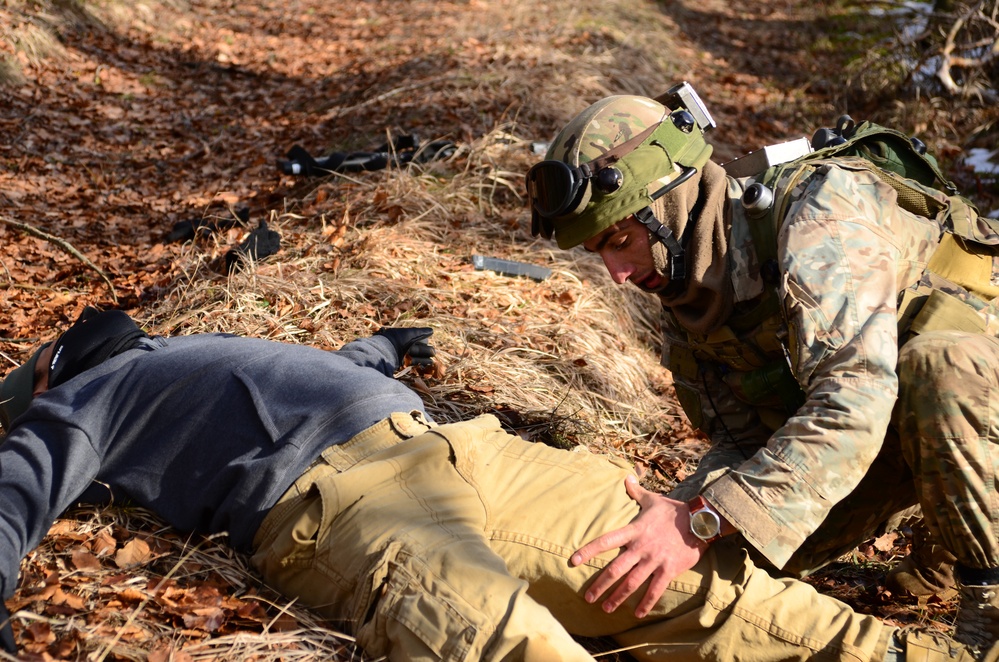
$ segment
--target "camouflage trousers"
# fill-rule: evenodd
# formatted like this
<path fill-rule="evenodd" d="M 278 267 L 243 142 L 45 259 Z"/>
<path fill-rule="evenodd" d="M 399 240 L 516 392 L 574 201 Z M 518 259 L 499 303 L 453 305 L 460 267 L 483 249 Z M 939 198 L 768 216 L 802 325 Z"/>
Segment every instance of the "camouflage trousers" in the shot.
<path fill-rule="evenodd" d="M 937 331 L 914 337 L 901 348 L 898 364 L 899 393 L 888 435 L 879 456 L 859 486 L 846 499 L 835 506 L 818 530 L 807 539 L 783 570 L 802 577 L 853 548 L 856 544 L 897 524 L 903 515 L 920 510 L 934 538 L 957 557 L 959 564 L 978 569 L 999 567 L 999 495 L 996 490 L 999 473 L 999 339 L 984 335 L 952 331 Z"/>
<path fill-rule="evenodd" d="M 899 360 L 900 394 L 892 421 L 903 441 L 902 450 L 914 476 L 914 484 L 927 526 L 942 545 L 951 551 L 962 565 L 978 569 L 999 567 L 999 496 L 996 491 L 999 468 L 999 339 L 989 336 L 949 331 L 941 331 L 918 336 L 903 346 Z"/>
<path fill-rule="evenodd" d="M 610 615 L 582 598 L 593 577 L 617 555 L 612 552 L 578 568 L 567 563 L 573 551 L 594 537 L 629 523 L 640 509 L 623 488 L 629 467 L 592 453 L 563 451 L 527 442 L 502 430 L 494 416 L 482 416 L 466 422 L 431 427 L 409 415 L 395 414 L 343 444 L 329 448 L 269 512 L 255 538 L 252 562 L 271 586 L 341 623 L 370 655 L 396 660 L 456 660 L 593 661 L 593 656 L 570 635 L 614 638 L 638 660 L 702 661 L 738 658 L 757 662 L 798 660 L 881 661 L 892 629 L 795 579 L 776 579 L 753 565 L 739 546 L 715 543 L 693 569 L 675 579 L 648 617 L 636 619 L 637 595 Z"/>

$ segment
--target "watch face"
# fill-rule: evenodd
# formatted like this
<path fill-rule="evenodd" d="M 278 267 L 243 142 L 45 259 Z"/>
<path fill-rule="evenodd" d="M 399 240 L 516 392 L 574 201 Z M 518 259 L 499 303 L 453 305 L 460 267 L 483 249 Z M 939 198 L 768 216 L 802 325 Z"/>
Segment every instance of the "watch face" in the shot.
<path fill-rule="evenodd" d="M 703 540 L 710 540 L 718 536 L 720 532 L 720 520 L 717 514 L 709 510 L 698 510 L 690 515 L 690 527 L 695 536 Z"/>

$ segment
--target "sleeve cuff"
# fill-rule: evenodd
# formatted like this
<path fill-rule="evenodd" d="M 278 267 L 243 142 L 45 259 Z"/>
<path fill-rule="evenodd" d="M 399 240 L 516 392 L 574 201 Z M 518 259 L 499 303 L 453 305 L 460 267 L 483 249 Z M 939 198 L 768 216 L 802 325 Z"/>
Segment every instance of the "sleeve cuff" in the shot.
<path fill-rule="evenodd" d="M 775 518 L 771 509 L 760 503 L 741 487 L 730 472 L 714 482 L 703 492 L 703 496 L 747 539 L 749 543 L 778 568 L 782 568 L 805 539 L 798 531 Z"/>

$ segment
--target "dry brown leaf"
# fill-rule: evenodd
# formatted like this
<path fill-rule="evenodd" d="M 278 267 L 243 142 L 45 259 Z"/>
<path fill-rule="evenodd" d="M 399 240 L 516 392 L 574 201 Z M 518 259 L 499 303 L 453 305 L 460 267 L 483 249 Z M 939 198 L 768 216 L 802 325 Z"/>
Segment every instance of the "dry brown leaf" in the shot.
<path fill-rule="evenodd" d="M 197 608 L 182 616 L 185 626 L 189 628 L 203 630 L 209 632 L 213 632 L 219 629 L 225 620 L 225 613 L 223 609 L 216 607 L 207 607 L 205 608 Z"/>
<path fill-rule="evenodd" d="M 57 519 L 52 525 L 49 530 L 49 533 L 53 535 L 77 535 L 77 531 L 78 523 L 70 520 L 62 519 Z"/>
<path fill-rule="evenodd" d="M 85 606 L 84 600 L 78 595 L 58 589 L 51 598 L 51 602 L 55 604 L 68 606 L 76 610 L 82 610 Z"/>
<path fill-rule="evenodd" d="M 90 552 L 82 548 L 78 548 L 72 552 L 71 559 L 73 565 L 76 569 L 81 570 L 93 571 L 100 570 L 101 564 L 97 557 Z"/>
<path fill-rule="evenodd" d="M 50 643 L 55 641 L 55 637 L 48 623 L 42 622 L 33 622 L 23 629 L 30 636 L 31 640 L 37 643 Z"/>
<path fill-rule="evenodd" d="M 117 542 L 112 534 L 110 527 L 106 527 L 97 534 L 91 544 L 92 551 L 99 557 L 107 556 L 114 552 L 117 547 Z"/>
<path fill-rule="evenodd" d="M 120 549 L 115 555 L 115 564 L 120 568 L 125 568 L 146 563 L 151 560 L 152 556 L 150 546 L 144 540 L 137 538 L 133 538 Z"/>
<path fill-rule="evenodd" d="M 147 594 L 132 587 L 125 587 L 115 593 L 116 595 L 123 600 L 130 602 L 140 602 L 148 598 Z"/>
<path fill-rule="evenodd" d="M 893 550 L 898 537 L 898 533 L 894 531 L 890 531 L 875 539 L 873 543 L 874 548 L 882 552 L 889 552 Z"/>

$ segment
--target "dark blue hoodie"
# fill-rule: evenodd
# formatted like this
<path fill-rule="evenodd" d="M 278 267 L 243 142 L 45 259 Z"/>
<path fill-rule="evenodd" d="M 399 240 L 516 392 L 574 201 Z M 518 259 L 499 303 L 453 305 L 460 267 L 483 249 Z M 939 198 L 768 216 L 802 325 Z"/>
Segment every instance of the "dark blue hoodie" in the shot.
<path fill-rule="evenodd" d="M 0 596 L 9 597 L 15 588 L 20 560 L 41 541 L 54 519 L 67 507 L 81 500 L 130 499 L 154 512 L 179 529 L 209 533 L 228 532 L 232 546 L 247 551 L 266 512 L 327 446 L 340 443 L 395 412 L 425 411 L 420 396 L 392 377 L 400 362 L 391 341 L 381 336 L 355 340 L 334 353 L 304 346 L 225 335 L 197 335 L 167 339 L 155 338 L 73 378 L 34 399 L 0 446 Z"/>

